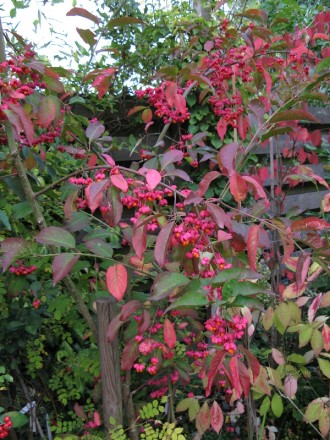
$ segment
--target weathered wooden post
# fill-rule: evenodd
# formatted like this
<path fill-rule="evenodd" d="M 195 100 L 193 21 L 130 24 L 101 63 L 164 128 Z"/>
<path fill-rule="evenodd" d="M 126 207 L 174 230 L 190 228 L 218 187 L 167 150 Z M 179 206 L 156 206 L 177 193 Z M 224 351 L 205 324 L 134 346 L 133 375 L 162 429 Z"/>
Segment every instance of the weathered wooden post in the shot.
<path fill-rule="evenodd" d="M 123 412 L 121 383 L 120 366 L 120 357 L 117 337 L 111 344 L 107 339 L 107 331 L 109 323 L 114 317 L 116 313 L 116 300 L 111 297 L 107 298 L 101 298 L 96 301 L 97 309 L 98 332 L 101 372 L 101 382 L 103 406 L 104 425 L 107 430 L 110 428 L 110 417 L 114 418 L 118 424 L 123 424 Z"/>

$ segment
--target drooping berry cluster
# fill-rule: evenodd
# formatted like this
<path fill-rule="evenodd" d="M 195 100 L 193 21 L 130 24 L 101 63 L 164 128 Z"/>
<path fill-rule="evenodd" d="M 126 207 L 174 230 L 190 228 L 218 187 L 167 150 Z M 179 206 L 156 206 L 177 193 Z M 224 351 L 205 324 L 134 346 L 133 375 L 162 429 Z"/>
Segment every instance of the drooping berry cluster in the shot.
<path fill-rule="evenodd" d="M 138 90 L 134 93 L 141 99 L 147 97 L 150 105 L 156 108 L 155 115 L 161 118 L 163 118 L 165 125 L 171 121 L 175 123 L 182 123 L 190 118 L 190 114 L 187 109 L 188 108 L 176 105 L 175 100 L 172 102 L 168 97 L 166 92 L 171 83 L 165 80 L 160 86 L 156 87 L 148 87 L 144 90 Z M 183 89 L 178 87 L 175 94 L 181 95 L 185 92 Z"/>
<path fill-rule="evenodd" d="M 231 318 L 231 320 L 227 320 L 217 315 L 216 316 L 206 321 L 204 325 L 206 330 L 210 333 L 209 337 L 210 337 L 212 343 L 216 345 L 221 346 L 230 354 L 232 355 L 236 352 L 237 348 L 236 341 L 241 339 L 244 335 L 244 331 L 247 325 L 247 319 L 238 315 L 236 315 Z"/>
<path fill-rule="evenodd" d="M 9 433 L 10 430 L 13 424 L 9 416 L 5 416 L 4 419 L 4 423 L 2 424 L 0 424 L 0 439 L 8 437 Z"/>
<path fill-rule="evenodd" d="M 18 260 L 16 266 L 13 266 L 8 270 L 12 273 L 18 276 L 22 276 L 20 275 L 26 276 L 37 270 L 37 266 L 33 265 L 29 267 L 25 266 L 21 260 Z"/>

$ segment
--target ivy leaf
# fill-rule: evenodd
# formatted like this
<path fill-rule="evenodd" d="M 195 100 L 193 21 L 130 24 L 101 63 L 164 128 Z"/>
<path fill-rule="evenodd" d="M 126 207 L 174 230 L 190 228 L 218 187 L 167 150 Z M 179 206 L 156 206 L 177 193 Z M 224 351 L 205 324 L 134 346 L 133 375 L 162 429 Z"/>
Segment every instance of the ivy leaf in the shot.
<path fill-rule="evenodd" d="M 110 266 L 107 270 L 106 275 L 106 284 L 109 292 L 113 296 L 120 302 L 123 298 L 127 288 L 128 277 L 126 269 L 123 264 L 115 264 L 114 266 Z"/>
<path fill-rule="evenodd" d="M 69 232 L 63 228 L 52 226 L 44 228 L 37 236 L 36 239 L 38 243 L 60 247 L 74 248 L 76 245 L 74 236 Z"/>
<path fill-rule="evenodd" d="M 79 259 L 79 255 L 75 255 L 67 253 L 63 253 L 54 257 L 52 265 L 53 279 L 53 284 L 54 286 L 60 281 L 67 275 L 68 275 L 75 264 L 78 260 Z"/>

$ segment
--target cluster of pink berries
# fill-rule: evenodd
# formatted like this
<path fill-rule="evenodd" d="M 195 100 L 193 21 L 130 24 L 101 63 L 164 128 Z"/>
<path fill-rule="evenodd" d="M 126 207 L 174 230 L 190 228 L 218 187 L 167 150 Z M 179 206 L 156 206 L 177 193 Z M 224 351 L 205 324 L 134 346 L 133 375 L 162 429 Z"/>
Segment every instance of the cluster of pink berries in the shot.
<path fill-rule="evenodd" d="M 229 320 L 219 317 L 221 316 L 216 315 L 216 316 L 206 321 L 204 325 L 206 330 L 210 333 L 210 339 L 213 344 L 222 346 L 228 353 L 232 355 L 236 352 L 237 348 L 236 343 L 235 345 L 236 340 L 240 340 L 244 336 L 244 332 L 247 325 L 247 321 L 246 318 L 236 315 Z"/>
<path fill-rule="evenodd" d="M 2 424 L 0 424 L 0 439 L 8 437 L 9 433 L 10 430 L 13 424 L 9 416 L 5 416 L 4 419 L 4 423 Z"/>
<path fill-rule="evenodd" d="M 193 213 L 188 213 L 181 224 L 175 227 L 173 231 L 173 245 L 175 241 L 179 244 L 183 246 L 193 245 L 198 244 L 192 251 L 187 253 L 188 258 L 199 258 L 199 249 L 209 242 L 205 237 L 214 237 L 216 226 L 215 222 L 211 218 L 211 214 L 206 210 L 202 210 L 199 214 Z"/>
<path fill-rule="evenodd" d="M 26 276 L 37 270 L 37 266 L 33 265 L 29 267 L 25 266 L 21 260 L 18 260 L 17 262 L 17 266 L 13 266 L 8 270 L 12 273 L 18 276 L 22 276 L 20 275 Z"/>
<path fill-rule="evenodd" d="M 167 89 L 170 84 L 168 81 L 164 81 L 160 86 L 154 88 L 152 87 L 148 87 L 144 90 L 139 90 L 135 92 L 139 99 L 146 97 L 148 98 L 148 103 L 156 108 L 155 115 L 161 118 L 163 118 L 165 125 L 171 121 L 175 123 L 182 123 L 190 118 L 190 114 L 187 108 L 181 109 L 179 110 L 175 104 L 170 105 L 166 92 Z M 176 93 L 179 95 L 183 95 L 184 89 L 178 88 Z"/>

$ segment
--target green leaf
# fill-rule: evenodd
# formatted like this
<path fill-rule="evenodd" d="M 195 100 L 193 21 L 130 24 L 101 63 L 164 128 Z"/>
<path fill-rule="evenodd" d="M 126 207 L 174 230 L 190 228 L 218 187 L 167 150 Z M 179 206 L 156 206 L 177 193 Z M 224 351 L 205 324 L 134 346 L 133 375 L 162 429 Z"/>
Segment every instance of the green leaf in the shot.
<path fill-rule="evenodd" d="M 24 218 L 26 218 L 32 211 L 32 207 L 29 201 L 23 201 L 12 206 L 13 216 L 14 218 L 18 220 Z"/>
<path fill-rule="evenodd" d="M 21 413 L 17 411 L 13 411 L 2 414 L 0 417 L 0 423 L 4 423 L 3 422 L 4 417 L 9 416 L 13 424 L 13 428 L 20 428 L 24 426 L 28 423 L 29 420 L 28 417 Z"/>
<path fill-rule="evenodd" d="M 329 379 L 330 379 L 330 362 L 326 360 L 319 358 L 318 361 L 320 369 L 325 376 Z"/>
<path fill-rule="evenodd" d="M 264 416 L 268 411 L 270 407 L 270 399 L 267 395 L 263 400 L 262 405 L 261 403 L 260 409 L 259 411 L 261 416 Z"/>
<path fill-rule="evenodd" d="M 151 295 L 150 300 L 155 301 L 166 298 L 171 294 L 175 293 L 175 291 L 179 291 L 180 288 L 186 285 L 190 282 L 189 278 L 180 273 L 172 272 L 163 272 L 156 277 L 152 287 L 151 288 Z"/>
<path fill-rule="evenodd" d="M 57 246 L 61 246 L 65 247 L 74 248 L 76 244 L 73 235 L 64 229 L 59 227 L 52 226 L 43 229 L 37 236 L 36 239 L 37 242 L 43 244 Z"/>
<path fill-rule="evenodd" d="M 88 250 L 95 254 L 95 255 L 106 258 L 112 258 L 113 254 L 113 249 L 109 244 L 104 241 L 100 239 L 93 239 L 91 240 L 90 240 L 85 243 Z"/>
<path fill-rule="evenodd" d="M 76 28 L 77 31 L 80 36 L 85 43 L 92 47 L 97 43 L 97 40 L 95 34 L 90 29 L 86 29 Z"/>
<path fill-rule="evenodd" d="M 231 297 L 235 297 L 239 295 L 244 296 L 249 296 L 262 293 L 267 294 L 272 293 L 269 291 L 264 289 L 257 284 L 249 281 L 238 281 L 237 279 L 233 279 L 226 282 L 222 289 L 222 297 L 224 301 L 228 300 Z"/>
<path fill-rule="evenodd" d="M 330 68 L 330 57 L 328 57 L 319 62 L 315 69 L 315 73 L 317 73 L 323 70 Z"/>
<path fill-rule="evenodd" d="M 182 412 L 188 410 L 188 409 L 191 405 L 193 400 L 196 400 L 193 398 L 185 398 L 178 403 L 176 408 L 176 412 Z"/>
<path fill-rule="evenodd" d="M 218 273 L 212 280 L 212 286 L 215 287 L 230 280 L 237 279 L 235 280 L 246 279 L 255 279 L 262 278 L 262 276 L 254 272 L 245 269 L 237 268 L 229 268 L 231 269 L 226 269 Z"/>
<path fill-rule="evenodd" d="M 314 401 L 310 403 L 307 408 L 304 416 L 306 420 L 308 423 L 312 423 L 319 419 L 321 408 L 322 410 L 323 404 L 322 402 L 314 402 Z"/>
<path fill-rule="evenodd" d="M 0 222 L 4 225 L 6 229 L 11 230 L 11 226 L 9 220 L 9 219 L 5 211 L 1 210 L 0 211 Z"/>
<path fill-rule="evenodd" d="M 306 365 L 306 361 L 305 357 L 299 354 L 294 353 L 287 356 L 287 361 L 298 364 Z"/>
<path fill-rule="evenodd" d="M 108 23 L 107 26 L 110 30 L 111 29 L 118 26 L 123 26 L 133 24 L 143 24 L 145 23 L 141 20 L 135 17 L 127 16 L 122 16 L 124 17 L 119 17 L 111 19 Z"/>
<path fill-rule="evenodd" d="M 169 306 L 166 310 L 167 313 L 170 310 L 185 307 L 195 307 L 204 306 L 208 304 L 208 300 L 205 293 L 201 288 L 201 284 L 199 280 L 192 280 L 183 290 L 182 295 Z"/>
<path fill-rule="evenodd" d="M 275 416 L 278 418 L 282 415 L 283 411 L 283 402 L 281 396 L 277 394 L 274 394 L 274 395 L 271 402 L 271 408 Z"/>

